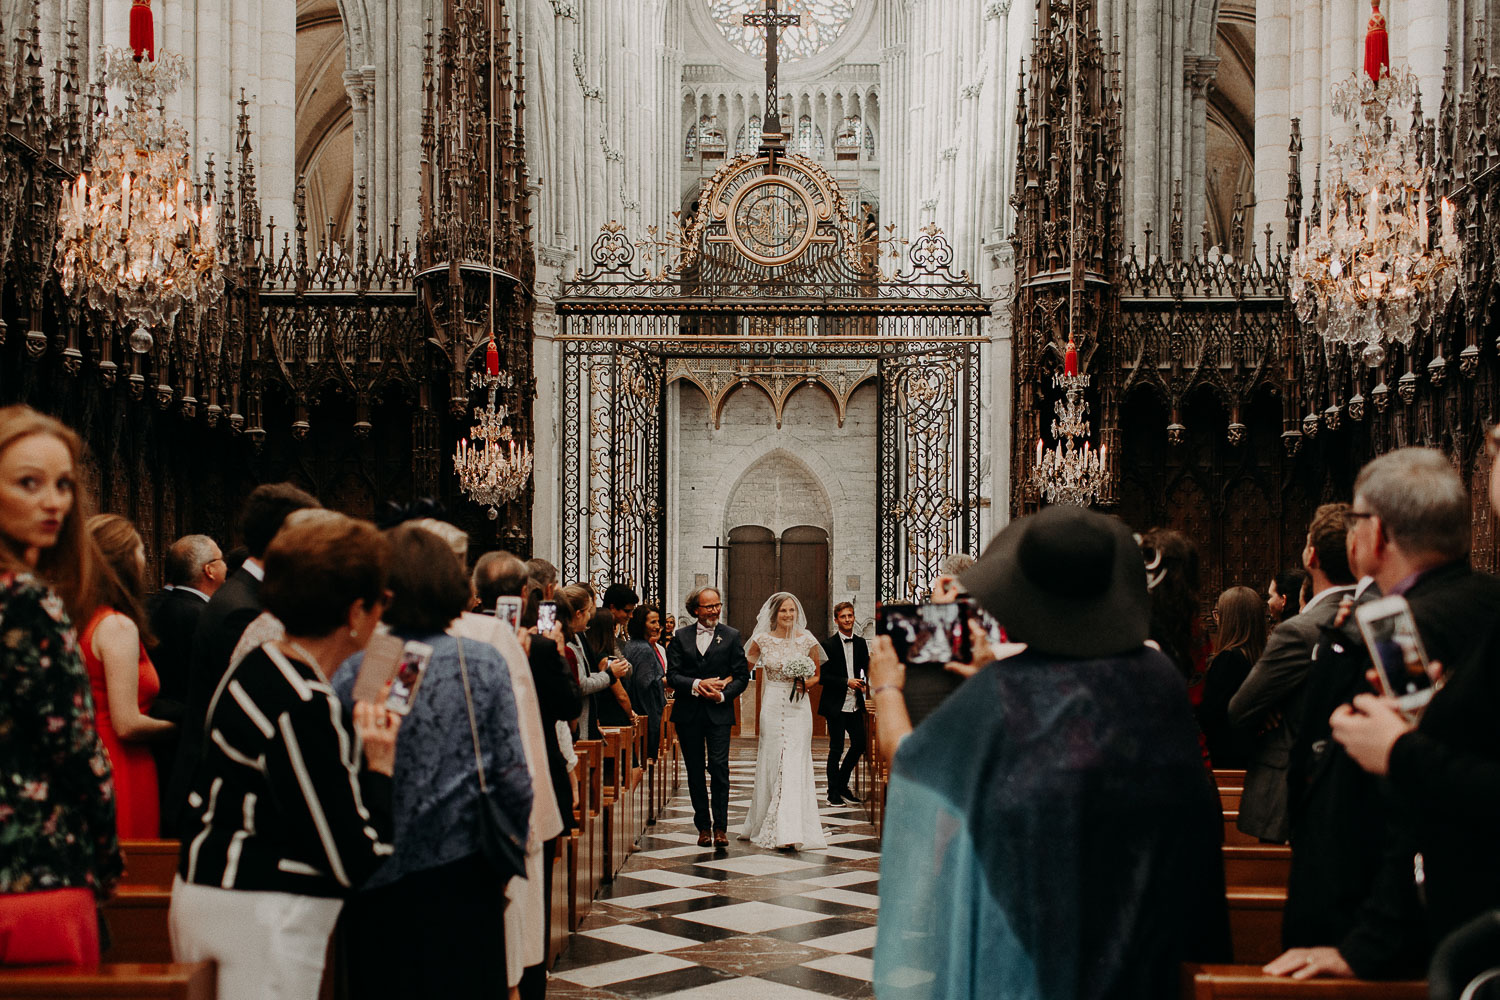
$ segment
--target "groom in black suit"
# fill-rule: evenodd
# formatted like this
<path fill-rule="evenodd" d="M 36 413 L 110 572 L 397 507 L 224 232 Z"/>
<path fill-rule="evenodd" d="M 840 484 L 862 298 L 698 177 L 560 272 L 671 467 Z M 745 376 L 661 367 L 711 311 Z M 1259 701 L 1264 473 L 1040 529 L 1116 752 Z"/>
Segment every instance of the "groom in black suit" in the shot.
<path fill-rule="evenodd" d="M 828 798 L 831 805 L 843 805 L 845 800 L 860 801 L 849 789 L 848 784 L 866 743 L 865 694 L 868 683 L 869 652 L 866 640 L 853 632 L 856 618 L 853 603 L 841 602 L 834 609 L 837 630 L 822 643 L 826 657 L 820 669 L 819 680 L 822 690 L 817 713 L 826 718 L 830 744 L 827 766 Z M 849 739 L 848 753 L 840 763 L 846 732 Z"/>
<path fill-rule="evenodd" d="M 687 773 L 699 846 L 727 847 L 730 733 L 735 720 L 734 701 L 747 687 L 749 679 L 748 666 L 740 632 L 719 622 L 723 603 L 717 588 L 699 588 L 688 597 L 687 608 L 698 621 L 677 631 L 667 651 L 668 683 L 676 691 L 672 717 Z M 712 808 L 705 780 L 705 762 L 712 785 Z"/>

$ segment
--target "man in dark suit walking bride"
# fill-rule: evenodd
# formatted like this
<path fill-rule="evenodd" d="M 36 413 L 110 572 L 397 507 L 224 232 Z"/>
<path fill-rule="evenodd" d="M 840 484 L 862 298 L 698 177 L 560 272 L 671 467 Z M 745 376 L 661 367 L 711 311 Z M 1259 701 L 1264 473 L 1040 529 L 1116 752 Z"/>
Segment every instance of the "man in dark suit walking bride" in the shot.
<path fill-rule="evenodd" d="M 735 719 L 734 700 L 748 687 L 749 677 L 746 655 L 740 632 L 721 623 L 722 599 L 718 590 L 711 587 L 695 590 L 687 599 L 687 608 L 697 620 L 676 632 L 667 650 L 667 681 L 676 693 L 671 717 L 686 768 L 699 846 L 727 847 L 730 733 Z M 711 800 L 705 777 L 705 768 L 712 788 Z"/>

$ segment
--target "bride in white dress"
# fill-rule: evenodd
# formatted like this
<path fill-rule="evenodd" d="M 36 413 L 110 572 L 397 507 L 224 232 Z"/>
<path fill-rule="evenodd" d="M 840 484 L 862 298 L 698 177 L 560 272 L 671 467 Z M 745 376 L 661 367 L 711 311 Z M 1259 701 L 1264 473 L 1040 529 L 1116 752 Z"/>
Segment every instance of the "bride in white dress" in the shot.
<path fill-rule="evenodd" d="M 740 837 L 764 848 L 823 849 L 828 846 L 820 825 L 811 747 L 813 725 L 811 701 L 805 693 L 794 694 L 798 687 L 782 668 L 799 657 L 807 657 L 816 667 L 825 657 L 821 647 L 806 627 L 806 619 L 800 603 L 790 593 L 776 593 L 762 607 L 746 655 L 751 666 L 760 668 L 761 690 L 756 778 L 752 800 Z"/>

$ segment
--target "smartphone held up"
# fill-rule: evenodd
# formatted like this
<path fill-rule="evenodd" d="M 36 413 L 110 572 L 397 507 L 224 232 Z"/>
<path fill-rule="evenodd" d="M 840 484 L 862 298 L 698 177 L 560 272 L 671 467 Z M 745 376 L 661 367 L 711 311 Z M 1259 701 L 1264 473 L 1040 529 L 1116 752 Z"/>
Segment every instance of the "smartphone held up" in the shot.
<path fill-rule="evenodd" d="M 1416 717 L 1435 693 L 1435 683 L 1430 673 L 1428 661 L 1407 601 L 1402 596 L 1391 596 L 1372 601 L 1356 609 L 1356 618 L 1375 667 L 1383 694 L 1395 700 L 1399 709 L 1409 717 Z"/>
<path fill-rule="evenodd" d="M 968 599 L 934 604 L 884 604 L 877 611 L 876 632 L 890 638 L 896 655 L 906 665 L 905 701 L 912 724 L 917 725 L 967 679 L 947 669 L 948 662 L 969 663 L 973 660 L 971 620 L 987 625 L 982 619 L 983 612 Z"/>

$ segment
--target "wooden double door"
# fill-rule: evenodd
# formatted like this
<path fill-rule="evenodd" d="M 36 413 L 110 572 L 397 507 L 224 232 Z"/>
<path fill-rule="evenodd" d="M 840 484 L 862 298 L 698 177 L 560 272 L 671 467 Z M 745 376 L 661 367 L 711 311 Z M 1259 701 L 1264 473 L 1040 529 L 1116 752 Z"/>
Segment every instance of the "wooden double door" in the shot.
<path fill-rule="evenodd" d="M 747 525 L 732 528 L 729 535 L 727 603 L 729 625 L 741 632 L 747 644 L 752 636 L 759 610 L 772 594 L 782 591 L 794 594 L 802 604 L 810 631 L 821 642 L 830 632 L 830 542 L 828 532 L 821 527 L 801 525 L 788 528 L 778 537 L 770 528 Z M 813 699 L 815 735 L 826 736 L 826 723 L 815 712 L 819 690 L 816 684 L 809 687 L 809 698 Z M 758 719 L 760 703 L 760 687 L 757 683 L 755 711 Z"/>

